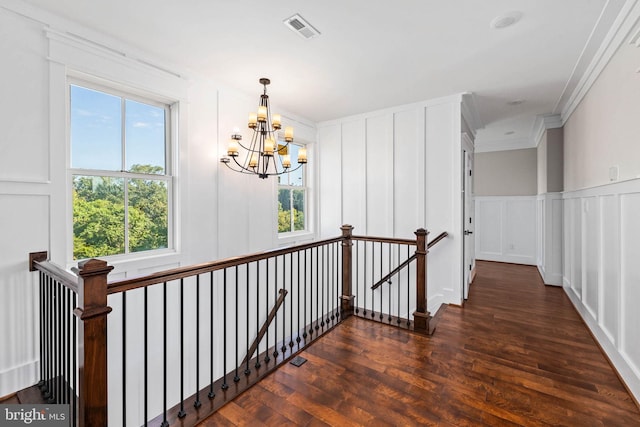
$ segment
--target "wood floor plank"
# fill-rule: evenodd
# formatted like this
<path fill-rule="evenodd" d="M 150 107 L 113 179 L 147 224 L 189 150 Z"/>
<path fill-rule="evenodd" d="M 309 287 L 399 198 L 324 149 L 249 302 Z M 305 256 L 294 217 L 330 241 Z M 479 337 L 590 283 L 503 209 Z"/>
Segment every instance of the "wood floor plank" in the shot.
<path fill-rule="evenodd" d="M 535 267 L 485 262 L 478 262 L 476 278 L 464 307 L 450 306 L 439 316 L 435 334 L 430 337 L 355 317 L 349 318 L 331 332 L 316 341 L 300 354 L 309 360 L 299 368 L 285 365 L 205 421 L 202 425 L 385 426 L 389 425 L 490 426 L 640 426 L 640 412 L 561 288 L 543 286 Z"/>

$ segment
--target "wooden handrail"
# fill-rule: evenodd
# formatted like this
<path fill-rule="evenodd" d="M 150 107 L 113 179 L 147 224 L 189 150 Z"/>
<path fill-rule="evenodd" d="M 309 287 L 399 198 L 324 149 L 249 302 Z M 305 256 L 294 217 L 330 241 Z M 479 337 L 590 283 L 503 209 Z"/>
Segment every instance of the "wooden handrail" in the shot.
<path fill-rule="evenodd" d="M 381 286 L 383 283 L 388 281 L 392 276 L 396 274 L 405 267 L 416 258 L 416 255 L 414 254 L 389 273 L 382 278 L 371 287 L 371 290 L 374 290 Z M 447 231 L 443 232 L 426 245 L 428 250 L 443 239 L 448 236 Z"/>
<path fill-rule="evenodd" d="M 352 240 L 367 241 L 396 244 L 416 245 L 416 240 L 400 238 L 375 237 L 369 236 L 352 236 Z"/>
<path fill-rule="evenodd" d="M 383 277 L 371 287 L 371 290 L 374 290 L 381 286 L 382 284 L 386 282 L 393 276 L 401 270 L 409 265 L 416 257 L 416 255 L 414 254 L 402 263 L 389 273 Z"/>
<path fill-rule="evenodd" d="M 29 254 L 29 271 L 39 271 L 49 275 L 66 287 L 70 289 L 77 294 L 78 292 L 78 277 L 70 272 L 63 269 L 55 264 L 50 262 L 47 260 L 48 254 L 47 252 L 37 252 Z"/>
<path fill-rule="evenodd" d="M 442 240 L 448 236 L 448 232 L 445 231 L 440 234 L 435 238 L 428 243 L 427 249 L 429 249 Z"/>
<path fill-rule="evenodd" d="M 115 281 L 108 283 L 108 294 L 114 294 L 160 283 L 167 282 L 214 271 L 220 270 L 270 258 L 294 252 L 308 249 L 342 241 L 343 237 L 337 237 L 309 243 L 270 250 L 256 253 L 244 256 L 231 257 L 225 259 L 166 270 L 148 275 Z"/>

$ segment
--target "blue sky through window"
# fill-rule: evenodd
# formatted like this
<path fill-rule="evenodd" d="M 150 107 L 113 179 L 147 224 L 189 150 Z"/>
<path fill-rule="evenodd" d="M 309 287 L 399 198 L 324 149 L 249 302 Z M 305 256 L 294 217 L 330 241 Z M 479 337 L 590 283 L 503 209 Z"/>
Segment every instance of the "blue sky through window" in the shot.
<path fill-rule="evenodd" d="M 123 156 L 122 149 L 122 112 L 123 105 L 121 97 L 90 89 L 71 85 L 71 168 L 92 169 L 118 171 L 122 169 Z M 124 124 L 126 155 L 126 169 L 129 170 L 133 164 L 148 164 L 162 167 L 161 173 L 165 173 L 165 110 L 159 107 L 127 99 L 124 104 L 125 114 Z"/>

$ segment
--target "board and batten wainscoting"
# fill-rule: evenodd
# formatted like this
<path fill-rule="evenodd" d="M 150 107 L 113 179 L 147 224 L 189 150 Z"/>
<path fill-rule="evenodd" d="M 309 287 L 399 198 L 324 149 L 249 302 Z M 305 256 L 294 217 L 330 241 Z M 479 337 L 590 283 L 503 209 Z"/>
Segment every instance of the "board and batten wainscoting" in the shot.
<path fill-rule="evenodd" d="M 640 253 L 640 178 L 581 190 L 563 193 L 564 210 L 563 284 L 565 291 L 636 399 L 640 399 L 640 313 L 637 306 L 640 301 L 640 269 L 638 265 Z"/>
<path fill-rule="evenodd" d="M 532 265 L 536 265 L 536 206 L 537 196 L 475 196 L 476 231 L 476 259 L 483 260 Z"/>
<path fill-rule="evenodd" d="M 562 239 L 563 235 L 563 201 L 561 192 L 551 192 L 543 194 L 538 194 L 537 199 L 537 266 L 540 274 L 545 284 L 549 285 L 562 286 L 563 282 L 563 276 L 562 251 L 563 243 Z"/>

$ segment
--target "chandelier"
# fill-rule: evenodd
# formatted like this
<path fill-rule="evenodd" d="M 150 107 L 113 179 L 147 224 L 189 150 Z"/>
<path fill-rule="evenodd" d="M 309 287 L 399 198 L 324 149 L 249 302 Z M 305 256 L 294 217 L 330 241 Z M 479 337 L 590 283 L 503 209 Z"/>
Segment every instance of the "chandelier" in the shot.
<path fill-rule="evenodd" d="M 281 114 L 271 114 L 266 86 L 270 84 L 270 79 L 262 78 L 258 81 L 263 85 L 264 89 L 257 112 L 253 112 L 249 114 L 248 126 L 253 132 L 250 143 L 246 145 L 242 143 L 242 137 L 236 127 L 227 148 L 227 156 L 222 157 L 220 161 L 232 170 L 237 172 L 256 175 L 262 179 L 295 171 L 307 163 L 306 148 L 302 147 L 298 148 L 297 165 L 292 169 L 290 153 L 290 146 L 293 141 L 293 127 L 284 128 L 284 144 L 279 143 L 278 132 L 281 128 Z M 245 156 L 240 161 L 240 146 L 245 152 Z"/>

